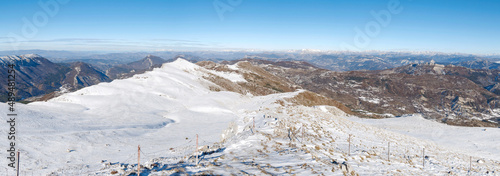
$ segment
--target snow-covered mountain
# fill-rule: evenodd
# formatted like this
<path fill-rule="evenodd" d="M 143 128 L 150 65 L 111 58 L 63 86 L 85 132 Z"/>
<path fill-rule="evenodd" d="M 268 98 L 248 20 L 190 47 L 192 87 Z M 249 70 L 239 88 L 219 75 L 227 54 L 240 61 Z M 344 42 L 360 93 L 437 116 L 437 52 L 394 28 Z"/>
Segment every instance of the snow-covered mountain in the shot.
<path fill-rule="evenodd" d="M 28 97 L 41 95 L 58 89 L 62 85 L 60 81 L 64 78 L 64 74 L 69 71 L 69 68 L 53 63 L 46 59 L 36 54 L 26 54 L 28 55 L 12 56 L 6 56 L 0 57 L 0 81 L 1 91 L 0 101 L 6 102 L 6 99 L 8 83 L 7 79 L 8 77 L 9 64 L 15 64 L 16 79 L 17 97 L 19 99 L 23 99 Z"/>
<path fill-rule="evenodd" d="M 57 91 L 62 87 L 66 90 L 76 90 L 83 87 L 96 84 L 102 82 L 107 82 L 111 80 L 108 77 L 92 67 L 88 64 L 80 62 L 79 63 L 65 64 L 54 63 L 39 55 L 35 54 L 27 54 L 23 55 L 18 55 L 4 56 L 0 57 L 0 87 L 3 89 L 0 92 L 0 101 L 5 102 L 7 99 L 6 95 L 8 84 L 7 77 L 9 68 L 9 64 L 15 64 L 14 71 L 15 69 L 17 96 L 18 100 L 23 100 L 27 98 L 46 95 L 49 97 L 53 96 L 52 92 Z"/>
<path fill-rule="evenodd" d="M 95 175 L 134 175 L 137 169 L 139 144 L 140 150 L 141 175 L 189 174 L 254 175 L 392 175 L 467 174 L 472 160 L 471 173 L 481 175 L 487 174 L 494 175 L 500 172 L 500 157 L 494 152 L 499 147 L 495 145 L 481 145 L 477 150 L 472 144 L 461 149 L 457 144 L 444 141 L 437 134 L 430 138 L 417 129 L 405 132 L 394 128 L 396 121 L 391 122 L 388 129 L 383 125 L 363 121 L 340 110 L 341 106 L 331 99 L 297 88 L 246 62 L 223 66 L 208 62 L 197 65 L 181 59 L 130 78 L 87 87 L 44 102 L 17 105 L 18 133 L 16 139 L 21 151 L 21 175 Z M 493 138 L 454 138 L 473 143 L 494 143 L 494 136 L 500 135 L 499 128 L 474 128 L 469 134 L 488 136 Z M 13 173 L 12 169 L 7 168 L 7 159 L 2 159 L 0 170 Z M 439 127 L 450 133 L 464 130 L 461 128 Z M 7 138 L 0 138 L 0 148 L 8 148 Z M 0 104 L 0 113 L 7 114 L 7 104 Z M 415 121 L 415 126 L 419 123 L 436 123 L 427 121 Z M 7 134 L 7 128 L 1 128 L 0 133 Z M 197 134 L 199 148 L 196 154 L 196 138 Z M 389 157 L 386 149 L 391 141 Z M 195 156 L 199 156 L 199 162 L 195 164 Z M 332 106 L 318 106 L 325 103 Z"/>

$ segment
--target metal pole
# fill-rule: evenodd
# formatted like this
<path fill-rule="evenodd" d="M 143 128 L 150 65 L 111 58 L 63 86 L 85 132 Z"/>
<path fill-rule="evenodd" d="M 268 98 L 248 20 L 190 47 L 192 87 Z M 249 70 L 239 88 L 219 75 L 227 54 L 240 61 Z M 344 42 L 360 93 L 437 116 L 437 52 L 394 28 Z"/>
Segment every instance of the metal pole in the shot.
<path fill-rule="evenodd" d="M 140 176 L 140 145 L 138 145 L 138 166 L 137 173 L 138 171 L 138 176 Z"/>
<path fill-rule="evenodd" d="M 19 169 L 20 163 L 20 153 L 18 149 L 17 156 L 17 176 L 19 176 L 19 175 L 20 167 Z"/>

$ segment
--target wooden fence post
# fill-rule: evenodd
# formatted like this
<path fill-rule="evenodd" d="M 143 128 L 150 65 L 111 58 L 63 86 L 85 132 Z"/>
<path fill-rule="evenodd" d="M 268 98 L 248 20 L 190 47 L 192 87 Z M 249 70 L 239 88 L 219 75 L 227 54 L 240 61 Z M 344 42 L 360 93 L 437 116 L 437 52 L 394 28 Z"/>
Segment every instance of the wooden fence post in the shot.
<path fill-rule="evenodd" d="M 302 136 L 302 141 L 304 141 L 304 134 L 305 128 L 304 130 L 305 126 L 306 125 L 302 125 L 302 130 L 301 128 L 302 133 L 301 138 Z"/>
<path fill-rule="evenodd" d="M 350 151 L 351 141 L 352 134 L 349 134 L 348 143 L 349 141 L 348 152 L 349 157 L 351 153 Z"/>
<path fill-rule="evenodd" d="M 425 148 L 423 148 L 422 156 L 423 160 L 423 169 L 425 166 Z"/>
<path fill-rule="evenodd" d="M 388 154 L 387 158 L 388 156 L 388 160 L 390 163 L 390 142 L 388 142 L 388 151 L 387 156 Z"/>
<path fill-rule="evenodd" d="M 196 134 L 196 154 L 195 152 L 196 158 L 196 165 L 198 165 L 198 134 Z"/>
<path fill-rule="evenodd" d="M 253 117 L 253 128 L 255 131 L 255 117 Z"/>
<path fill-rule="evenodd" d="M 470 164 L 469 171 L 472 171 L 472 156 L 470 156 Z"/>

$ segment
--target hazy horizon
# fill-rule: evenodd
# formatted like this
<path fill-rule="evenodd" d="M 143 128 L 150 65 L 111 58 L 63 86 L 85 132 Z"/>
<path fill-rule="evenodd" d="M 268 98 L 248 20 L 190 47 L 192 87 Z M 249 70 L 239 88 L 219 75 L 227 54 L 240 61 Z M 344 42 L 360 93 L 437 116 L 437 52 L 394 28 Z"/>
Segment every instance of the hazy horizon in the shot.
<path fill-rule="evenodd" d="M 360 51 L 338 50 L 328 50 L 306 49 L 273 50 L 249 49 L 232 50 L 228 49 L 214 50 L 200 50 L 202 49 L 194 50 L 158 50 L 154 51 L 140 50 L 120 51 L 104 50 L 56 50 L 34 49 L 28 49 L 24 50 L 0 50 L 0 55 L 6 53 L 22 53 L 20 54 L 12 54 L 15 55 L 22 55 L 25 53 L 34 54 L 38 54 L 37 52 L 64 52 L 93 54 L 111 54 L 115 53 L 119 54 L 126 53 L 144 53 L 149 54 L 153 53 L 170 52 L 177 52 L 181 53 L 184 52 L 188 53 L 205 52 L 215 52 L 213 53 L 222 52 L 226 52 L 243 53 L 247 52 L 252 53 L 295 53 L 304 52 L 328 54 L 343 53 L 365 54 L 390 53 L 419 54 L 432 54 L 455 55 L 462 55 L 487 56 L 499 56 L 500 58 L 500 53 L 491 53 L 479 54 L 459 52 L 450 52 L 432 51 L 424 50 L 420 51 L 392 50 L 372 50 Z"/>

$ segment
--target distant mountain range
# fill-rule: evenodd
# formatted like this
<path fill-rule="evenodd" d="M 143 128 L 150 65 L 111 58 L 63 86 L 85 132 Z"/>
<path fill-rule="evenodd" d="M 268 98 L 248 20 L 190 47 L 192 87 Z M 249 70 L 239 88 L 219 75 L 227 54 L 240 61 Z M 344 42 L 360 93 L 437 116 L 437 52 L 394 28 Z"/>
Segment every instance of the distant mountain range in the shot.
<path fill-rule="evenodd" d="M 365 53 L 361 52 L 357 53 L 342 52 L 338 53 L 299 53 L 295 54 L 287 53 L 264 53 L 248 56 L 247 58 L 263 60 L 278 61 L 292 61 L 299 60 L 308 62 L 318 67 L 334 71 L 345 71 L 368 70 L 379 70 L 388 69 L 410 64 L 419 63 L 427 63 L 433 61 L 437 63 L 448 64 L 457 64 L 464 63 L 464 66 L 468 65 L 464 62 L 490 61 L 490 63 L 497 60 L 500 60 L 500 58 L 496 59 L 493 57 L 483 57 L 474 55 L 458 54 L 430 53 L 422 54 L 399 52 L 383 52 Z"/>
<path fill-rule="evenodd" d="M 159 67 L 164 63 L 167 61 L 159 57 L 151 55 L 149 55 L 144 58 L 138 61 L 133 62 L 126 64 L 122 64 L 114 66 L 110 68 L 106 71 L 106 75 L 111 78 L 113 79 L 120 78 L 126 78 L 131 76 L 135 74 L 142 73 L 147 70 L 149 70 L 153 68 Z"/>
<path fill-rule="evenodd" d="M 476 61 L 466 61 L 452 64 L 454 65 L 461 66 L 474 69 L 500 69 L 500 63 L 484 60 L 480 60 Z"/>
<path fill-rule="evenodd" d="M 337 51 L 300 50 L 278 51 L 265 51 L 253 50 L 231 51 L 163 51 L 141 52 L 118 52 L 112 53 L 98 52 L 64 51 L 42 50 L 20 50 L 18 51 L 0 51 L 0 55 L 19 55 L 35 53 L 43 56 L 53 62 L 58 63 L 62 63 L 83 62 L 91 64 L 96 68 L 103 72 L 116 65 L 125 64 L 136 61 L 147 55 L 152 55 L 167 59 L 174 59 L 181 54 L 184 59 L 194 61 L 213 61 L 217 63 L 228 60 L 236 60 L 244 58 L 249 58 L 274 61 L 306 61 L 318 67 L 336 71 L 375 70 L 379 70 L 392 68 L 414 63 L 426 63 L 433 60 L 437 63 L 444 64 L 459 64 L 464 63 L 461 66 L 477 69 L 482 64 L 491 65 L 492 68 L 499 68 L 495 62 L 500 61 L 500 55 L 493 55 L 483 56 L 467 54 L 450 54 L 438 52 L 387 52 L 379 51 L 359 52 Z M 476 63 L 480 65 L 477 65 L 468 62 L 485 62 L 489 63 Z"/>

